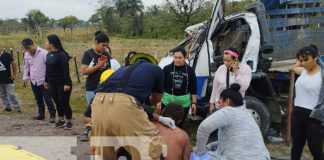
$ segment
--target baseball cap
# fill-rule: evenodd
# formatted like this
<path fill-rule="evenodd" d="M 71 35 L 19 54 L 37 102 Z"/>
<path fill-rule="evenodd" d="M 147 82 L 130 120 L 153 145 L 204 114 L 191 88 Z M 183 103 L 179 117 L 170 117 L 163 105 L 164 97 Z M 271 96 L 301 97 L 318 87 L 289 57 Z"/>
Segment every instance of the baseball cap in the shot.
<path fill-rule="evenodd" d="M 30 38 L 25 38 L 24 40 L 23 38 L 22 45 L 25 49 L 26 48 L 34 43 L 33 42 Z"/>

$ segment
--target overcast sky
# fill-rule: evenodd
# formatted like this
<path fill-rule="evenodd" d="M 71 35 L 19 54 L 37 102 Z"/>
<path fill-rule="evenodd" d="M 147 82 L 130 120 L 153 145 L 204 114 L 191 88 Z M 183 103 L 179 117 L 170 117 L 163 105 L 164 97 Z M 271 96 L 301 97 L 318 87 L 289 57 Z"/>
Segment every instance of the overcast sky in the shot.
<path fill-rule="evenodd" d="M 0 9 L 0 19 L 21 18 L 25 17 L 27 12 L 32 9 L 38 9 L 42 12 L 47 16 L 51 18 L 59 19 L 69 15 L 73 15 L 80 19 L 84 20 L 88 20 L 91 15 L 95 13 L 96 8 L 98 8 L 100 4 L 98 0 L 1 0 Z M 158 5 L 162 4 L 165 0 L 142 0 L 145 6 L 150 6 L 154 4 L 158 4 Z"/>

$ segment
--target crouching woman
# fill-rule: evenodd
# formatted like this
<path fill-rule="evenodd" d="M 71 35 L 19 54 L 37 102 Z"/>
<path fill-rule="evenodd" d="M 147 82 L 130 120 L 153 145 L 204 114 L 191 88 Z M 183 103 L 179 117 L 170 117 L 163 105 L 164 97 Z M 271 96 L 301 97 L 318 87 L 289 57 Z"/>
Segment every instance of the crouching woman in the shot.
<path fill-rule="evenodd" d="M 263 141 L 263 137 L 259 128 L 255 121 L 246 108 L 243 104 L 243 100 L 242 96 L 239 91 L 241 85 L 234 83 L 229 88 L 222 91 L 219 99 L 218 103 L 220 110 L 214 113 L 210 116 L 205 119 L 200 125 L 197 132 L 197 147 L 196 154 L 200 155 L 206 152 L 205 148 L 207 147 L 209 156 L 213 159 L 222 160 L 222 159 L 243 160 L 265 160 L 270 159 L 269 153 Z M 218 141 L 212 143 L 206 146 L 208 139 L 209 135 L 218 128 L 219 130 L 219 136 Z"/>

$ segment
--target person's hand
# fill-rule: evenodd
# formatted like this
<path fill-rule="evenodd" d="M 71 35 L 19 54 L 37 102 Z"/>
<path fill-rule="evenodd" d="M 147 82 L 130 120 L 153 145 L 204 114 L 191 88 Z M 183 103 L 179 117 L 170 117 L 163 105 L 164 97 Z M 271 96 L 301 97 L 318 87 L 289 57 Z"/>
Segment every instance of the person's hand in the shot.
<path fill-rule="evenodd" d="M 25 88 L 27 85 L 27 80 L 23 80 L 23 87 Z"/>
<path fill-rule="evenodd" d="M 161 113 L 162 105 L 161 107 L 161 102 L 157 103 L 156 106 L 155 113 L 160 114 Z"/>
<path fill-rule="evenodd" d="M 46 81 L 44 84 L 44 88 L 46 89 L 50 88 L 48 86 L 48 83 Z"/>
<path fill-rule="evenodd" d="M 293 66 L 292 70 L 295 74 L 300 75 L 305 69 L 302 65 L 300 61 L 297 61 L 295 65 Z"/>
<path fill-rule="evenodd" d="M 299 60 L 298 60 L 294 66 L 295 67 L 302 67 L 302 66 Z"/>
<path fill-rule="evenodd" d="M 195 116 L 196 114 L 196 108 L 197 110 L 196 104 L 191 104 L 191 111 Z"/>
<path fill-rule="evenodd" d="M 159 117 L 158 121 L 172 129 L 175 129 L 176 128 L 175 121 L 172 119 L 168 117 L 159 116 Z"/>
<path fill-rule="evenodd" d="M 70 86 L 68 85 L 64 85 L 64 92 L 70 91 Z"/>
<path fill-rule="evenodd" d="M 97 64 L 100 68 L 104 67 L 108 59 L 106 58 L 107 59 L 101 58 L 98 59 L 98 64 Z"/>
<path fill-rule="evenodd" d="M 235 59 L 235 61 L 233 61 L 230 67 L 231 67 L 231 70 L 236 76 L 238 72 L 238 63 Z"/>
<path fill-rule="evenodd" d="M 11 80 L 15 80 L 16 78 L 16 76 L 15 75 L 11 75 L 10 78 Z"/>

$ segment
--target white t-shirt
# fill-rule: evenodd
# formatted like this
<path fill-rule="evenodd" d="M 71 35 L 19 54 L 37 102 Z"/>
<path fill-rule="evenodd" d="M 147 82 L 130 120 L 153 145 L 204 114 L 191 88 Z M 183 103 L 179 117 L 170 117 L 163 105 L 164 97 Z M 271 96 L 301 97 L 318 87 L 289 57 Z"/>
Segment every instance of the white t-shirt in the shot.
<path fill-rule="evenodd" d="M 114 71 L 118 70 L 121 66 L 119 62 L 115 59 L 110 59 L 111 69 L 115 70 Z"/>
<path fill-rule="evenodd" d="M 295 84 L 295 91 L 296 95 L 294 103 L 295 106 L 297 106 L 312 110 L 314 109 L 314 108 L 317 104 L 319 98 L 321 86 L 322 84 L 321 72 L 320 71 L 314 75 L 311 76 L 307 75 L 306 71 L 303 71 L 300 76 L 297 80 Z"/>

